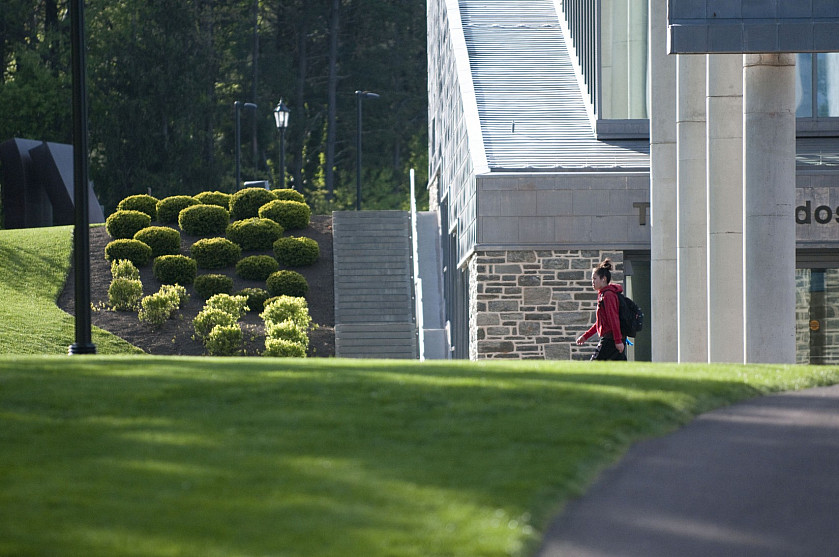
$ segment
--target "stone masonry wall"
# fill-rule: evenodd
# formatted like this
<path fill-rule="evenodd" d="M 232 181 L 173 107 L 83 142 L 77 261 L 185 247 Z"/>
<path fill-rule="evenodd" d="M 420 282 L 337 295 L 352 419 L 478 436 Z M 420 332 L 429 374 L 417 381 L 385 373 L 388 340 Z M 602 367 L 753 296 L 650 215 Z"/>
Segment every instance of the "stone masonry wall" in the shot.
<path fill-rule="evenodd" d="M 591 287 L 591 270 L 608 256 L 617 270 L 613 272 L 612 282 L 623 282 L 623 252 L 591 250 L 524 250 L 476 252 L 469 262 L 470 278 L 470 359 L 548 359 L 553 360 L 588 359 L 593 351 L 597 336 L 581 347 L 576 346 L 574 340 L 594 323 L 596 309 L 596 294 Z"/>

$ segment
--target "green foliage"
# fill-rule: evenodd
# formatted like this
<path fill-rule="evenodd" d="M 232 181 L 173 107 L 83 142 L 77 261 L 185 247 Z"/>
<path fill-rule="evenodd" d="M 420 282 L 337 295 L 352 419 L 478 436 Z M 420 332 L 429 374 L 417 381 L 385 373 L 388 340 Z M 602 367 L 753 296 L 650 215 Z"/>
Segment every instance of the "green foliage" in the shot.
<path fill-rule="evenodd" d="M 276 200 L 262 206 L 259 210 L 259 216 L 273 220 L 282 226 L 284 230 L 304 229 L 308 227 L 310 222 L 311 210 L 307 204 L 295 201 L 281 200 Z"/>
<path fill-rule="evenodd" d="M 155 258 L 153 266 L 153 272 L 156 279 L 165 284 L 172 284 L 189 285 L 194 282 L 197 272 L 197 265 L 195 260 L 183 255 L 165 255 Z"/>
<path fill-rule="evenodd" d="M 219 309 L 228 313 L 237 320 L 241 318 L 245 314 L 247 307 L 247 297 L 243 296 L 234 296 L 222 293 L 213 296 L 208 299 L 205 305 L 206 308 L 212 308 Z"/>
<path fill-rule="evenodd" d="M 227 312 L 217 308 L 209 308 L 205 307 L 202 311 L 197 314 L 193 321 L 193 325 L 196 335 L 200 339 L 204 340 L 217 325 L 226 326 L 235 325 L 237 320 Z"/>
<path fill-rule="evenodd" d="M 230 216 L 228 210 L 217 205 L 207 205 L 201 204 L 188 207 L 182 210 L 179 215 L 178 220 L 179 225 L 186 234 L 194 236 L 215 236 L 224 234 L 229 222 Z"/>
<path fill-rule="evenodd" d="M 305 296 L 308 291 L 309 287 L 305 277 L 299 273 L 289 270 L 281 270 L 271 274 L 266 281 L 267 290 L 273 296 L 286 296 L 301 297 Z"/>
<path fill-rule="evenodd" d="M 118 211 L 127 210 L 134 210 L 148 214 L 152 221 L 156 220 L 157 216 L 156 206 L 159 200 L 151 195 L 145 194 L 139 194 L 135 195 L 129 196 L 120 201 L 117 207 Z"/>
<path fill-rule="evenodd" d="M 105 248 L 105 258 L 109 261 L 121 260 L 123 259 L 131 261 L 137 267 L 142 267 L 149 263 L 152 255 L 152 250 L 148 245 L 138 240 L 132 239 L 117 239 L 108 243 Z"/>
<path fill-rule="evenodd" d="M 205 274 L 196 276 L 193 286 L 197 294 L 205 300 L 217 294 L 231 294 L 233 291 L 233 280 L 226 275 L 220 274 Z"/>
<path fill-rule="evenodd" d="M 169 297 L 176 303 L 178 308 L 182 308 L 188 299 L 189 297 L 185 287 L 179 284 L 162 284 L 158 292 Z"/>
<path fill-rule="evenodd" d="M 309 314 L 308 305 L 305 299 L 301 297 L 285 296 L 279 296 L 267 301 L 264 309 L 260 316 L 266 324 L 276 324 L 291 320 L 295 324 L 306 331 L 311 323 L 311 318 Z"/>
<path fill-rule="evenodd" d="M 266 333 L 267 337 L 272 339 L 279 338 L 299 344 L 306 350 L 309 344 L 309 339 L 305 329 L 301 328 L 294 322 L 289 320 L 278 323 L 266 323 Z"/>
<path fill-rule="evenodd" d="M 155 328 L 160 328 L 166 321 L 172 317 L 179 307 L 180 300 L 178 294 L 173 291 L 165 291 L 161 290 L 154 294 L 142 298 L 138 315 L 140 321 Z"/>
<path fill-rule="evenodd" d="M 306 358 L 306 349 L 303 345 L 283 338 L 272 338 L 268 337 L 265 342 L 265 348 L 262 355 L 266 357 Z"/>
<path fill-rule="evenodd" d="M 282 237 L 273 244 L 273 251 L 278 262 L 286 266 L 295 267 L 308 266 L 313 264 L 319 259 L 319 244 L 313 239 L 305 237 Z"/>
<path fill-rule="evenodd" d="M 152 257 L 157 257 L 163 255 L 174 255 L 180 253 L 181 238 L 180 233 L 173 228 L 161 226 L 149 226 L 139 231 L 134 235 L 134 239 L 141 241 L 151 247 Z"/>
<path fill-rule="evenodd" d="M 230 201 L 230 209 L 231 217 L 235 220 L 239 220 L 258 216 L 260 207 L 277 199 L 271 191 L 255 187 L 240 190 L 232 195 Z"/>
<path fill-rule="evenodd" d="M 218 238 L 206 238 L 196 241 L 190 249 L 191 256 L 197 263 L 199 268 L 208 269 L 216 269 L 234 266 L 241 256 L 241 248 L 236 244 L 225 238 L 216 237 Z"/>
<path fill-rule="evenodd" d="M 209 355 L 214 356 L 234 356 L 240 354 L 242 350 L 243 336 L 241 328 L 237 323 L 233 325 L 218 325 L 213 328 L 207 336 L 204 343 L 206 349 Z"/>
<path fill-rule="evenodd" d="M 246 297 L 247 301 L 246 304 L 249 311 L 256 312 L 262 312 L 264 308 L 264 305 L 269 296 L 267 290 L 260 288 L 245 288 L 236 293 L 237 295 Z"/>
<path fill-rule="evenodd" d="M 113 278 L 123 278 L 135 280 L 140 280 L 140 274 L 138 268 L 129 260 L 114 260 L 111 265 L 111 273 Z"/>
<path fill-rule="evenodd" d="M 237 275 L 244 279 L 248 280 L 265 281 L 274 272 L 279 271 L 279 265 L 276 259 L 267 255 L 253 255 L 241 259 L 236 265 L 236 271 Z"/>
<path fill-rule="evenodd" d="M 110 215 L 106 220 L 106 230 L 111 237 L 118 239 L 126 239 L 133 238 L 137 232 L 150 225 L 151 219 L 147 214 L 139 211 L 131 210 L 120 210 Z"/>
<path fill-rule="evenodd" d="M 193 197 L 184 195 L 176 195 L 164 198 L 159 201 L 156 206 L 158 221 L 165 224 L 174 224 L 178 223 L 178 218 L 181 211 L 186 208 L 201 203 Z"/>
<path fill-rule="evenodd" d="M 217 191 L 204 191 L 194 196 L 200 203 L 208 205 L 216 205 L 229 210 L 231 194 Z"/>
<path fill-rule="evenodd" d="M 280 238 L 283 232 L 283 228 L 273 220 L 256 217 L 235 221 L 228 226 L 226 232 L 227 238 L 239 245 L 244 251 L 262 250 L 266 250 L 270 249 L 275 241 Z"/>
<path fill-rule="evenodd" d="M 305 204 L 305 197 L 299 192 L 293 189 L 287 188 L 282 189 L 276 189 L 272 191 L 277 200 L 286 200 L 297 201 Z"/>
<path fill-rule="evenodd" d="M 143 287 L 142 283 L 139 279 L 135 279 L 119 277 L 114 277 L 109 287 L 108 294 L 109 305 L 115 310 L 122 311 L 132 311 L 136 310 L 143 295 Z"/>

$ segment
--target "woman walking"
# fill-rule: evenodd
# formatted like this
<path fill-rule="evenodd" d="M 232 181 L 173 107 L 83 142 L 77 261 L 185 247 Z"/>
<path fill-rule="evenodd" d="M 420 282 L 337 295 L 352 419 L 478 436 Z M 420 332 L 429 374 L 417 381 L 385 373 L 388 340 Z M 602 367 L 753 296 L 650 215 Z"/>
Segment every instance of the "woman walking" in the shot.
<path fill-rule="evenodd" d="M 619 360 L 626 361 L 625 344 L 621 331 L 619 313 L 619 300 L 618 296 L 623 290 L 621 286 L 616 284 L 611 284 L 611 277 L 612 265 L 611 260 L 607 258 L 592 271 L 591 282 L 592 288 L 598 292 L 598 299 L 595 323 L 585 332 L 576 339 L 576 345 L 582 345 L 597 332 L 600 339 L 591 360 Z"/>

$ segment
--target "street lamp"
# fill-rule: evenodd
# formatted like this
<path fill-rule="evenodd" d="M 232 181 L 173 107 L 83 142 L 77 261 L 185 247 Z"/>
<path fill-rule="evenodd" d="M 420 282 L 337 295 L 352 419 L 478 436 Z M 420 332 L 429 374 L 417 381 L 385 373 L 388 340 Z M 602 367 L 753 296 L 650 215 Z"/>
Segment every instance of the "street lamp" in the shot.
<path fill-rule="evenodd" d="M 367 91 L 355 91 L 357 98 L 357 127 L 356 150 L 356 175 L 357 189 L 356 210 L 361 211 L 361 166 L 362 156 L 362 98 L 378 99 L 381 95 Z"/>
<path fill-rule="evenodd" d="M 68 348 L 68 354 L 96 354 L 96 348 L 91 335 L 89 217 L 88 194 L 89 185 L 88 148 L 88 120 L 86 74 L 84 6 L 83 0 L 71 0 L 69 8 L 71 21 L 72 87 L 74 200 L 74 234 L 73 238 L 75 273 L 75 343 Z"/>
<path fill-rule="evenodd" d="M 235 141 L 236 145 L 235 150 L 235 187 L 238 191 L 241 185 L 240 161 L 241 157 L 241 135 L 240 114 L 242 107 L 248 109 L 257 110 L 257 105 L 253 103 L 243 103 L 239 101 L 234 101 L 235 115 Z"/>
<path fill-rule="evenodd" d="M 285 188 L 285 174 L 284 151 L 284 138 L 285 132 L 288 126 L 290 110 L 283 102 L 282 97 L 274 110 L 274 117 L 277 129 L 280 134 L 280 145 L 279 149 L 280 153 L 279 159 L 280 171 L 280 188 Z"/>

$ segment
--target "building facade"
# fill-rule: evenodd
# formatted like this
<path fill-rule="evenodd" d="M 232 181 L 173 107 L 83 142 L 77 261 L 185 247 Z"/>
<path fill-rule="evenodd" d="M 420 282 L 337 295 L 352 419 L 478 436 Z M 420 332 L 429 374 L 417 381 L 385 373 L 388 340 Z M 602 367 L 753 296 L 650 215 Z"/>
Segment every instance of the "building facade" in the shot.
<path fill-rule="evenodd" d="M 577 347 L 572 341 L 594 321 L 596 297 L 590 286 L 591 268 L 608 256 L 618 267 L 617 279 L 646 311 L 649 320 L 630 353 L 631 359 L 690 360 L 678 352 L 678 330 L 693 326 L 678 321 L 679 309 L 690 307 L 689 293 L 699 300 L 696 311 L 706 313 L 689 333 L 703 338 L 706 359 L 739 360 L 713 348 L 715 336 L 733 335 L 709 317 L 714 299 L 731 307 L 731 299 L 719 294 L 712 257 L 732 258 L 721 246 L 742 244 L 742 234 L 725 214 L 733 187 L 725 176 L 740 174 L 725 142 L 708 142 L 706 133 L 694 149 L 683 139 L 681 155 L 676 152 L 679 132 L 708 124 L 688 114 L 684 99 L 678 117 L 676 94 L 651 85 L 670 64 L 675 82 L 676 57 L 654 47 L 657 31 L 665 44 L 665 25 L 655 0 L 428 0 L 429 187 L 432 207 L 440 216 L 446 310 L 453 358 L 479 358 L 588 359 L 593 346 Z M 796 225 L 796 361 L 837 362 L 832 335 L 839 334 L 839 272 L 839 186 L 835 179 L 839 155 L 831 135 L 838 131 L 835 87 L 839 82 L 833 54 L 805 53 L 796 56 L 798 131 L 795 180 L 796 210 L 787 217 Z M 698 91 L 695 104 L 735 103 L 739 93 L 706 85 L 732 82 L 705 78 L 717 68 L 717 58 L 698 66 L 696 54 L 680 73 Z M 701 186 L 657 193 L 650 182 L 673 179 L 690 167 L 717 168 L 723 178 L 701 180 Z M 722 322 L 743 336 L 744 320 L 735 316 Z M 673 266 L 672 281 L 661 278 L 667 266 Z M 664 134 L 650 129 L 664 118 Z M 703 206 L 702 211 L 683 212 L 688 204 Z M 713 127 L 716 138 L 725 126 Z"/>

